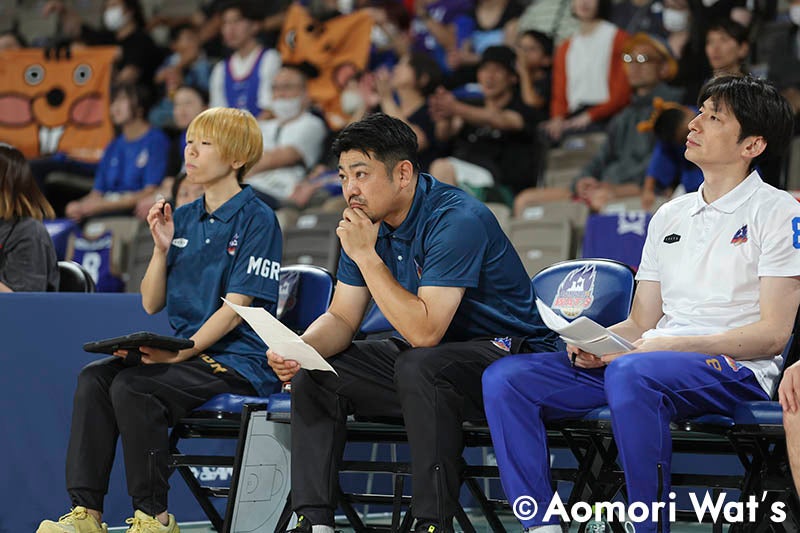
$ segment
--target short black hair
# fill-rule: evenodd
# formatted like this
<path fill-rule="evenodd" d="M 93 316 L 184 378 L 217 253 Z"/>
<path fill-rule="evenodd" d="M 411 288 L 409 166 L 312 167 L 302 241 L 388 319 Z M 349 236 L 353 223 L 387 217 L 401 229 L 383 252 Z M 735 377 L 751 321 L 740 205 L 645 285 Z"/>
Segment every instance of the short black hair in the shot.
<path fill-rule="evenodd" d="M 382 113 L 374 113 L 357 122 L 352 123 L 343 129 L 336 137 L 331 148 L 332 155 L 337 159 L 344 152 L 355 150 L 370 156 L 384 164 L 391 177 L 391 172 L 400 161 L 409 160 L 413 165 L 415 173 L 419 172 L 417 137 L 413 131 L 405 122 Z"/>
<path fill-rule="evenodd" d="M 176 87 L 176 91 L 183 89 L 190 90 L 196 93 L 200 98 L 204 106 L 208 106 L 210 101 L 209 92 L 197 85 L 184 83 Z"/>
<path fill-rule="evenodd" d="M 141 83 L 122 82 L 112 85 L 109 98 L 113 101 L 119 94 L 125 94 L 131 101 L 134 114 L 141 112 L 141 118 L 147 119 L 148 113 L 155 103 L 153 91 L 147 86 Z"/>
<path fill-rule="evenodd" d="M 198 33 L 198 28 L 190 24 L 186 23 L 182 23 L 175 26 L 170 29 L 169 34 L 169 40 L 171 43 L 176 41 L 180 38 L 181 34 L 185 31 L 189 31 L 197 35 Z"/>
<path fill-rule="evenodd" d="M 420 87 L 421 93 L 426 97 L 431 95 L 438 86 L 442 84 L 444 79 L 442 70 L 437 61 L 433 57 L 428 54 L 420 52 L 412 52 L 409 57 L 409 64 L 413 70 L 417 81 L 426 75 L 428 79 L 424 86 Z"/>
<path fill-rule="evenodd" d="M 553 38 L 544 33 L 540 31 L 531 29 L 532 30 L 527 30 L 521 33 L 519 37 L 527 36 L 532 38 L 538 42 L 542 47 L 545 53 L 548 57 L 552 57 L 554 48 L 554 42 Z"/>
<path fill-rule="evenodd" d="M 238 10 L 243 18 L 253 21 L 261 21 L 267 16 L 261 4 L 251 0 L 226 0 L 219 5 L 218 12 L 221 14 L 230 9 L 234 9 Z"/>
<path fill-rule="evenodd" d="M 749 76 L 721 76 L 711 80 L 704 85 L 700 92 L 697 106 L 701 107 L 706 100 L 710 99 L 717 105 L 723 105 L 731 111 L 740 125 L 739 142 L 749 136 L 762 136 L 768 145 L 763 153 L 751 161 L 751 169 L 762 160 L 781 158 L 786 151 L 793 136 L 793 113 L 789 104 L 773 84 L 765 80 Z"/>
<path fill-rule="evenodd" d="M 653 132 L 655 137 L 662 142 L 670 145 L 674 144 L 679 128 L 685 127 L 684 116 L 684 110 L 679 108 L 670 108 L 664 110 L 655 121 L 653 125 Z"/>
<path fill-rule="evenodd" d="M 726 34 L 735 40 L 736 40 L 739 45 L 750 42 L 747 28 L 741 24 L 729 18 L 721 18 L 712 22 L 706 31 L 706 37 L 710 31 L 718 31 Z"/>

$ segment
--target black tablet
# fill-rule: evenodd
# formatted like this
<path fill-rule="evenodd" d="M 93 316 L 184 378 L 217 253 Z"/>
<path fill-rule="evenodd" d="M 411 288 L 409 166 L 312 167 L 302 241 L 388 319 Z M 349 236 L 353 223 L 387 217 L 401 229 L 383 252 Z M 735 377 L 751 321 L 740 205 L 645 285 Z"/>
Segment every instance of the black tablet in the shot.
<path fill-rule="evenodd" d="M 138 364 L 140 360 L 141 355 L 138 349 L 140 346 L 144 346 L 162 349 L 176 352 L 183 349 L 194 347 L 194 340 L 162 335 L 142 331 L 123 336 L 85 343 L 82 347 L 86 352 L 112 354 L 118 350 L 128 350 L 129 354 L 126 358 L 126 363 L 131 364 Z"/>

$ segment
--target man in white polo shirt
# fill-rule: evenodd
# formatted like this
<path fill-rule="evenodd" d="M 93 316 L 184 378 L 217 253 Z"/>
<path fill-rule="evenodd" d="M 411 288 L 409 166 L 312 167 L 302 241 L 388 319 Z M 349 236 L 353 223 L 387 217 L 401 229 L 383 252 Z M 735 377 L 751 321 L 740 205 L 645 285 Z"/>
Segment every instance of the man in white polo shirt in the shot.
<path fill-rule="evenodd" d="M 764 183 L 754 168 L 762 158 L 782 155 L 792 135 L 792 113 L 785 99 L 766 81 L 749 78 L 722 77 L 709 82 L 699 97 L 700 114 L 689 124 L 686 158 L 701 167 L 705 179 L 699 190 L 664 205 L 651 220 L 637 278 L 638 283 L 630 317 L 610 329 L 635 344 L 635 350 L 599 358 L 568 345 L 567 352 L 510 356 L 491 365 L 483 375 L 485 405 L 504 488 L 510 502 L 524 495 L 539 501 L 538 512 L 522 523 L 528 529 L 543 533 L 560 532 L 557 517 L 544 521 L 545 508 L 552 498 L 545 421 L 578 417 L 606 403 L 611 409 L 613 430 L 627 484 L 628 503 L 642 502 L 651 510 L 654 502 L 666 502 L 670 489 L 671 443 L 669 422 L 709 413 L 730 414 L 738 402 L 770 399 L 783 362 L 779 354 L 789 338 L 800 299 L 800 205 L 791 196 Z M 637 533 L 669 530 L 665 511 L 635 525 Z"/>

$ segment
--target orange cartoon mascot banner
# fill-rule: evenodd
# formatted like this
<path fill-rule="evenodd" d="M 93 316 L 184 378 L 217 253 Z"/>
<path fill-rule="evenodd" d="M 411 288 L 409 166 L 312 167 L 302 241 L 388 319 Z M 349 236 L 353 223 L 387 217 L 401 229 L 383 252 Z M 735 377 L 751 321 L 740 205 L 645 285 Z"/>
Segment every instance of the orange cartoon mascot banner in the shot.
<path fill-rule="evenodd" d="M 45 156 L 59 152 L 79 161 L 94 162 L 99 160 L 106 145 L 113 139 L 113 128 L 109 118 L 109 93 L 112 65 L 117 52 L 116 47 L 80 47 L 68 54 L 66 49 L 28 49 L 0 52 L 0 141 L 16 146 L 28 157 Z"/>
<path fill-rule="evenodd" d="M 348 82 L 365 69 L 369 58 L 371 34 L 373 19 L 364 9 L 348 15 L 337 16 L 323 22 L 315 20 L 303 6 L 296 3 L 289 7 L 281 34 L 278 49 L 285 64 L 311 63 L 320 74 L 315 78 L 308 81 L 309 96 L 324 112 L 329 125 L 334 129 L 340 129 L 347 121 L 341 107 L 340 96 L 343 89 Z"/>

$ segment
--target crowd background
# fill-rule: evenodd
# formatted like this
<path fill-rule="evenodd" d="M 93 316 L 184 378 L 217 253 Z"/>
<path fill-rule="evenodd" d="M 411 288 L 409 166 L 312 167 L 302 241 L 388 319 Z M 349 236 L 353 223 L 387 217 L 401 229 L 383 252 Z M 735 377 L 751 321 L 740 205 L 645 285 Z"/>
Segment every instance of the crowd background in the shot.
<path fill-rule="evenodd" d="M 455 0 L 238 0 L 11 0 L 0 5 L 0 54 L 27 47 L 117 46 L 108 115 L 116 134 L 98 162 L 73 161 L 58 152 L 31 160 L 32 173 L 59 218 L 71 220 L 67 245 L 57 249 L 60 259 L 73 259 L 89 267 L 101 291 L 137 291 L 147 253 L 137 248 L 149 208 L 162 196 L 180 205 L 198 196 L 198 188 L 182 179 L 185 130 L 191 119 L 209 106 L 241 107 L 257 116 L 264 138 L 264 155 L 244 180 L 277 214 L 286 238 L 284 264 L 291 249 L 291 232 L 333 220 L 345 206 L 329 146 L 338 129 L 372 112 L 382 112 L 407 121 L 418 136 L 421 170 L 463 188 L 491 206 L 532 273 L 546 262 L 580 255 L 583 231 L 590 214 L 650 212 L 673 196 L 696 190 L 703 176 L 682 157 L 688 121 L 697 113 L 697 93 L 704 82 L 721 73 L 770 78 L 800 113 L 800 0 Z M 759 166 L 765 181 L 784 189 L 800 189 L 800 160 L 791 153 Z M 566 221 L 570 231 L 551 236 L 546 225 Z M 301 262 L 319 262 L 313 250 L 290 257 Z M 548 255 L 553 239 L 561 240 L 558 254 Z"/>

